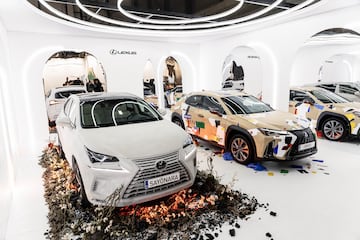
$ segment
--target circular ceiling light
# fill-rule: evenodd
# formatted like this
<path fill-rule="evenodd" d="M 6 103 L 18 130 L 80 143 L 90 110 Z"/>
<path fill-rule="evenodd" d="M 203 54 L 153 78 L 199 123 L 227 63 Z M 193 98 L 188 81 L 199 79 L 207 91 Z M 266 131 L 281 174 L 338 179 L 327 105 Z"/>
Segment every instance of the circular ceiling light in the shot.
<path fill-rule="evenodd" d="M 313 5 L 322 0 L 210 0 L 179 0 L 175 1 L 165 0 L 149 0 L 145 1 L 133 0 L 28 0 L 32 5 L 45 12 L 61 19 L 92 28 L 109 30 L 113 32 L 118 32 L 125 29 L 138 30 L 179 31 L 203 30 L 214 29 L 233 26 L 241 26 L 270 20 Z"/>

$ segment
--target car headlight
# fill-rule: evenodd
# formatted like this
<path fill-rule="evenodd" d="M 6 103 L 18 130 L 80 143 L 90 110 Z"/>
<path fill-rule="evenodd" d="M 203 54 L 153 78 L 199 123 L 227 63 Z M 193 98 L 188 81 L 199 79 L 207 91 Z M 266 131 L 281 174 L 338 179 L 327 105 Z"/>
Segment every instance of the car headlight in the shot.
<path fill-rule="evenodd" d="M 193 150 L 195 147 L 195 145 L 191 136 L 189 135 L 188 135 L 183 144 L 183 148 L 185 152 L 185 156 L 189 155 Z"/>
<path fill-rule="evenodd" d="M 275 136 L 284 135 L 288 135 L 288 131 L 280 130 L 276 130 L 264 128 L 259 128 L 259 131 L 263 133 L 264 135 L 269 136 Z"/>
<path fill-rule="evenodd" d="M 360 118 L 360 111 L 354 111 L 353 114 L 358 117 Z"/>
<path fill-rule="evenodd" d="M 111 162 L 119 162 L 119 161 L 116 157 L 103 154 L 99 153 L 97 153 L 88 149 L 87 150 L 87 151 L 89 158 L 92 163 L 96 163 Z"/>

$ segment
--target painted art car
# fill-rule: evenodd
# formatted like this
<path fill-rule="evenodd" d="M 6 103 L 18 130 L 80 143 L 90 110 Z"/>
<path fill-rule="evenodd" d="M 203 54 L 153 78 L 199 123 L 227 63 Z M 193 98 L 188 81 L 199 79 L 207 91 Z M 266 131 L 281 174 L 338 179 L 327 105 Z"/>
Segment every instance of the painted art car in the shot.
<path fill-rule="evenodd" d="M 306 119 L 298 117 L 287 112 L 277 111 L 253 96 L 245 93 L 234 90 L 224 90 L 220 91 L 212 91 L 194 92 L 184 97 L 174 106 L 171 118 L 172 121 L 182 127 L 189 133 L 195 137 L 214 143 L 227 151 L 231 152 L 233 159 L 241 163 L 245 164 L 258 159 L 281 160 L 292 160 L 307 157 L 317 152 L 317 148 L 316 137 L 310 126 L 311 122 Z"/>
<path fill-rule="evenodd" d="M 61 155 L 65 155 L 76 176 L 81 201 L 85 206 L 89 203 L 100 205 L 107 205 L 106 198 L 116 191 L 120 192 L 119 200 L 115 206 L 124 206 L 141 203 L 163 197 L 189 187 L 193 184 L 197 170 L 196 165 L 196 148 L 193 143 L 191 136 L 170 121 L 165 119 L 151 106 L 139 97 L 126 93 L 87 93 L 79 95 L 71 95 L 65 104 L 63 110 L 56 121 Z"/>
<path fill-rule="evenodd" d="M 289 112 L 299 115 L 299 116 L 306 117 L 314 121 L 318 135 L 319 136 L 323 136 L 327 139 L 334 141 L 342 140 L 348 136 L 359 136 L 360 132 L 360 103 L 356 102 L 352 102 L 332 92 L 322 88 L 316 87 L 294 87 L 290 89 Z"/>
<path fill-rule="evenodd" d="M 82 86 L 63 86 L 65 87 L 60 87 L 54 88 L 49 91 L 46 96 L 46 104 L 49 123 L 50 127 L 51 126 L 55 125 L 55 121 L 61 111 L 62 108 L 66 99 L 72 94 L 86 93 L 86 89 Z"/>

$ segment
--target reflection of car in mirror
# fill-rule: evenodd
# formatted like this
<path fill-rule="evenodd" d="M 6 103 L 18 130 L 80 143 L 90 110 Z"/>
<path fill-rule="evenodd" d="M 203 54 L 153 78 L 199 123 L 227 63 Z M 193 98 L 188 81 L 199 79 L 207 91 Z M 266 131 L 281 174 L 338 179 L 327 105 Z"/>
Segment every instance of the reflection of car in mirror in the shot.
<path fill-rule="evenodd" d="M 123 206 L 145 202 L 169 195 L 192 185 L 196 174 L 196 148 L 193 143 L 191 136 L 182 129 L 164 118 L 152 107 L 142 99 L 133 95 L 125 93 L 88 93 L 80 95 L 72 95 L 66 102 L 62 111 L 57 120 L 57 130 L 62 151 L 74 171 L 80 191 L 80 195 L 83 204 L 94 203 L 92 204 L 106 205 L 105 199 L 116 191 L 120 191 L 119 200 L 115 206 Z"/>
<path fill-rule="evenodd" d="M 209 91 L 198 92 L 190 94 L 182 98 L 173 108 L 172 121 L 182 127 L 188 132 L 196 137 L 216 144 L 230 152 L 235 160 L 241 163 L 247 163 L 259 159 L 282 160 L 291 160 L 305 157 L 313 154 L 317 152 L 316 137 L 311 128 L 310 122 L 306 119 L 298 117 L 293 114 L 274 110 L 268 105 L 262 102 L 255 97 L 235 90 L 213 92 Z"/>
<path fill-rule="evenodd" d="M 328 139 L 335 141 L 342 140 L 348 136 L 359 136 L 360 132 L 360 103 L 354 102 L 350 102 L 346 99 L 332 92 L 322 88 L 316 87 L 311 87 L 294 87 L 290 89 L 290 93 L 289 112 L 311 119 L 315 122 L 318 135 L 323 136 Z"/>
<path fill-rule="evenodd" d="M 170 89 L 165 92 L 165 107 L 170 107 L 176 103 L 183 95 L 183 90 L 182 85 L 178 85 Z"/>
<path fill-rule="evenodd" d="M 87 92 L 83 86 L 66 86 L 64 87 L 60 87 L 51 89 L 47 94 L 46 97 L 46 101 L 47 113 L 49 122 L 49 126 L 53 126 L 55 125 L 55 121 L 61 110 L 65 101 L 72 94 L 76 94 L 83 93 Z"/>
<path fill-rule="evenodd" d="M 156 94 L 152 91 L 150 87 L 144 86 L 143 89 L 144 96 L 144 100 L 156 108 L 158 108 L 158 98 Z"/>

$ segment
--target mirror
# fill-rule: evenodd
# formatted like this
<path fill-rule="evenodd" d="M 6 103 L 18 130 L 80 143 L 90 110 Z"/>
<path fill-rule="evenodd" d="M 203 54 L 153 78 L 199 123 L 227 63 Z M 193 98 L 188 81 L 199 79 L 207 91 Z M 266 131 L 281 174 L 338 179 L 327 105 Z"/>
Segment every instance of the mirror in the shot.
<path fill-rule="evenodd" d="M 311 98 L 310 97 L 306 97 L 305 99 L 304 97 L 303 103 L 308 103 L 306 104 L 314 105 L 315 101 Z"/>
<path fill-rule="evenodd" d="M 221 117 L 222 115 L 219 111 L 219 109 L 217 108 L 209 108 L 210 113 L 217 115 Z"/>

